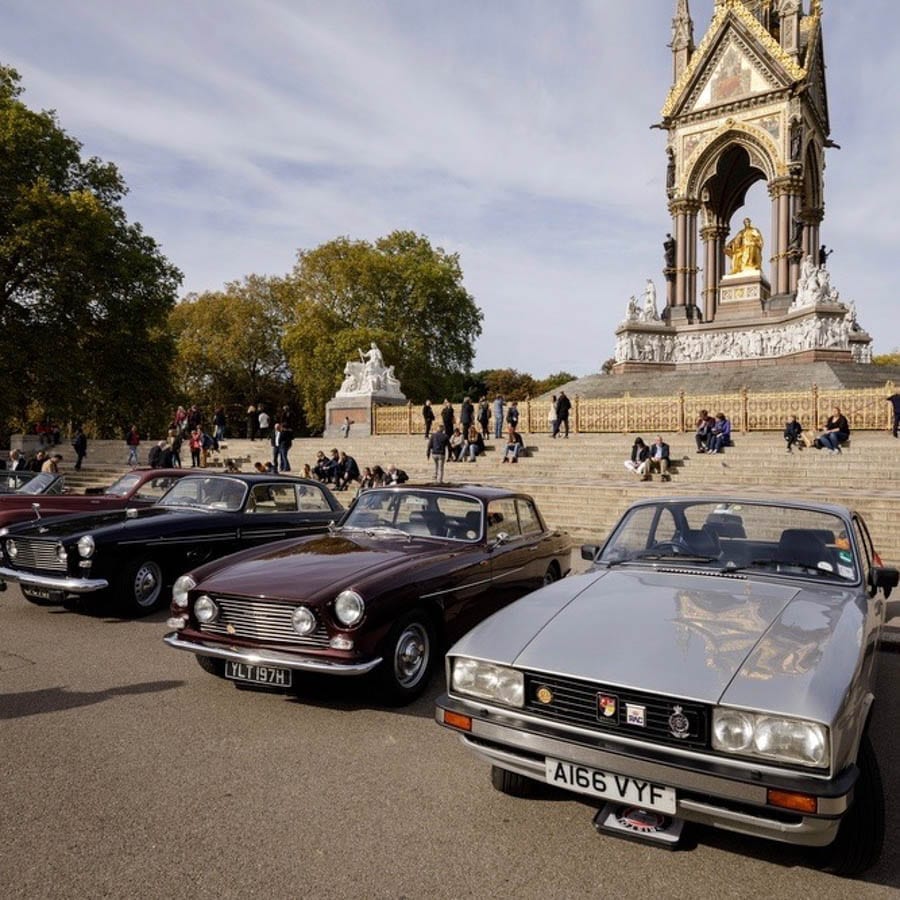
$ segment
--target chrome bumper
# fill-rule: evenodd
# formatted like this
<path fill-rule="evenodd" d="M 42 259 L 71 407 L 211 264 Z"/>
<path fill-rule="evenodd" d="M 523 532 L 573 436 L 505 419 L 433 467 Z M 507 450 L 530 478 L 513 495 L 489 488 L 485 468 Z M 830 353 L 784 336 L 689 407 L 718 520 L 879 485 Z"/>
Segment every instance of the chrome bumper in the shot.
<path fill-rule="evenodd" d="M 474 707 L 444 695 L 437 700 L 436 721 L 443 726 L 443 710 L 470 716 L 472 720 L 471 731 L 466 733 L 454 728 L 464 745 L 485 761 L 540 782 L 545 782 L 545 758 L 550 757 L 674 788 L 677 793 L 676 817 L 722 829 L 797 845 L 827 846 L 835 839 L 842 815 L 852 803 L 852 780 L 843 793 L 818 797 L 819 815 L 801 816 L 794 822 L 782 821 L 766 814 L 786 811 L 767 806 L 767 788 L 781 785 L 742 781 L 688 767 L 683 760 L 677 765 L 622 754 L 573 742 L 571 738 L 552 735 L 542 721 L 544 734 L 523 729 L 520 723 L 504 724 L 491 712 L 492 722 L 482 717 L 487 711 L 483 706 Z M 795 789 L 812 794 L 818 793 L 808 783 Z M 745 806 L 742 810 L 729 807 L 734 804 Z"/>
<path fill-rule="evenodd" d="M 266 650 L 254 650 L 247 648 L 224 647 L 219 644 L 205 642 L 197 639 L 187 640 L 181 637 L 178 632 L 171 632 L 164 637 L 165 643 L 172 648 L 192 652 L 198 655 L 256 665 L 266 665 L 294 670 L 341 676 L 361 676 L 369 673 L 382 663 L 382 657 L 363 663 L 342 663 L 322 659 L 304 658 L 289 654 Z"/>
<path fill-rule="evenodd" d="M 0 580 L 13 583 L 17 583 L 25 587 L 31 587 L 76 594 L 95 592 L 109 587 L 109 582 L 105 579 L 85 579 L 66 576 L 48 576 L 4 567 L 0 567 Z"/>

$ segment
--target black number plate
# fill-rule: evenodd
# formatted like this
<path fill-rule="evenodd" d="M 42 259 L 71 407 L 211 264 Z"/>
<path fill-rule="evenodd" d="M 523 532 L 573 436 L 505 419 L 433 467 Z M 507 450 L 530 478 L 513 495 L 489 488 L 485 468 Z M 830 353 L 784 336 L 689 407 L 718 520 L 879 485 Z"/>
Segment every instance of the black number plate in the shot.
<path fill-rule="evenodd" d="M 233 680 L 282 688 L 290 687 L 292 683 L 292 673 L 290 669 L 268 666 L 263 666 L 232 661 L 226 661 L 225 668 L 225 677 Z"/>

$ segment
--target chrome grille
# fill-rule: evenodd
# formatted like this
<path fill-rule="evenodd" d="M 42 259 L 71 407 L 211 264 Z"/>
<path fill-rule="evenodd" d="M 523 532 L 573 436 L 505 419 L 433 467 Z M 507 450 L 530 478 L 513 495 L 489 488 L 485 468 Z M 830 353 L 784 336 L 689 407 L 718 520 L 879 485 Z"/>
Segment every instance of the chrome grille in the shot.
<path fill-rule="evenodd" d="M 594 684 L 560 676 L 525 673 L 525 707 L 531 712 L 550 719 L 593 729 L 601 732 L 664 743 L 680 747 L 705 748 L 709 746 L 709 708 L 702 704 L 640 692 L 627 688 Z M 677 737 L 670 731 L 670 718 L 676 714 L 676 707 L 690 727 L 684 737 Z M 626 708 L 628 704 L 644 708 L 644 726 L 627 723 Z M 615 698 L 616 710 L 614 715 L 607 717 L 599 713 L 598 706 L 601 695 Z M 547 703 L 539 702 L 538 693 L 542 687 L 548 689 L 553 698 Z"/>
<path fill-rule="evenodd" d="M 18 537 L 13 538 L 18 552 L 17 556 L 11 561 L 14 568 L 30 570 L 32 569 L 58 571 L 67 572 L 67 564 L 57 558 L 57 551 L 58 541 L 54 541 Z"/>
<path fill-rule="evenodd" d="M 216 622 L 199 625 L 201 632 L 226 637 L 232 637 L 270 643 L 290 644 L 304 647 L 325 648 L 329 647 L 329 636 L 316 611 L 317 627 L 311 634 L 302 636 L 295 631 L 291 623 L 292 613 L 300 603 L 279 603 L 245 598 L 214 596 L 214 600 L 221 610 Z"/>

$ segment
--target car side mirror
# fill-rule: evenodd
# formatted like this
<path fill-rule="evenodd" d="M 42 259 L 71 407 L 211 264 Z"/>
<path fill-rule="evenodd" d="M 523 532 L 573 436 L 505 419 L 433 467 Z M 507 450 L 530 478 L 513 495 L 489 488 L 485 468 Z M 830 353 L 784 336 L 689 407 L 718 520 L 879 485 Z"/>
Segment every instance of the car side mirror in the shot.
<path fill-rule="evenodd" d="M 887 601 L 893 589 L 897 587 L 900 582 L 900 570 L 890 567 L 873 567 L 870 573 L 870 584 L 873 594 L 880 588 L 883 592 L 884 596 Z"/>
<path fill-rule="evenodd" d="M 599 549 L 598 545 L 586 544 L 581 546 L 581 559 L 593 562 L 599 553 Z"/>

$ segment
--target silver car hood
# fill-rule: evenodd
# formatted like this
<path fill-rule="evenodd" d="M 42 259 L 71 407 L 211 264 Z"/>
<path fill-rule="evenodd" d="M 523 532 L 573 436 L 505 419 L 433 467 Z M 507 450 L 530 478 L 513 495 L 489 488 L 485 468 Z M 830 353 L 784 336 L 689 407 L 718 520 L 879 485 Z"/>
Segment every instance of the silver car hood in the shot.
<path fill-rule="evenodd" d="M 559 674 L 605 685 L 625 687 L 713 704 L 720 702 L 786 714 L 800 714 L 824 722 L 831 721 L 842 703 L 844 690 L 863 658 L 866 610 L 845 591 L 760 578 L 748 579 L 710 575 L 631 570 L 593 572 L 565 579 L 528 596 L 497 613 L 460 640 L 450 651 L 534 671 Z"/>

